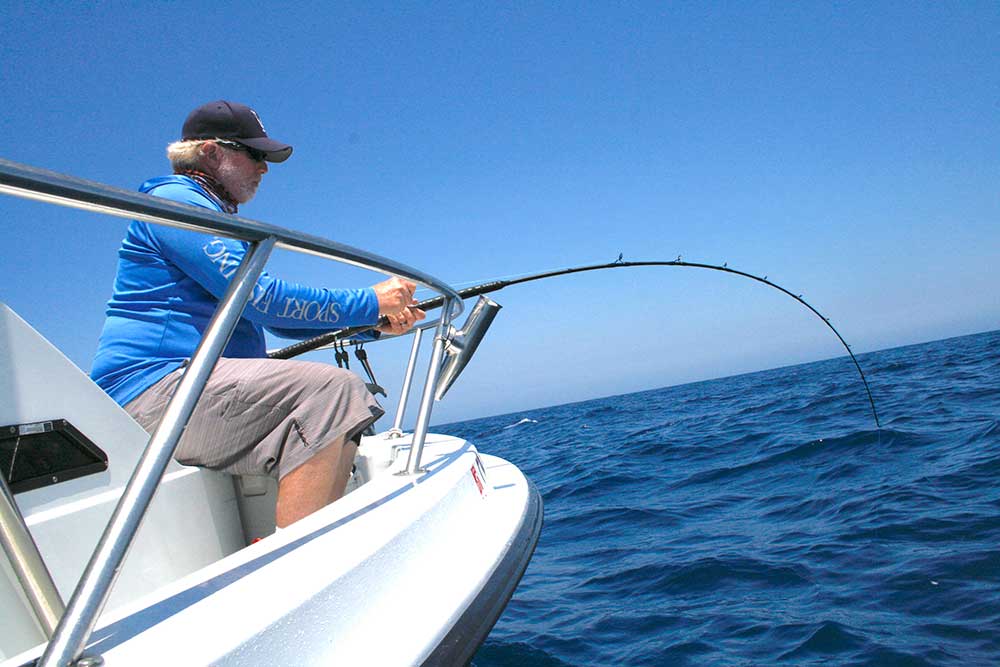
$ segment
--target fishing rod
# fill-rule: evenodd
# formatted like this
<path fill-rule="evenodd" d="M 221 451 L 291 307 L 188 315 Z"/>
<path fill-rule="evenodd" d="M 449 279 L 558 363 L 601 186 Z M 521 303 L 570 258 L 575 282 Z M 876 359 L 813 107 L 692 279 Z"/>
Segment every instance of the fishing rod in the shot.
<path fill-rule="evenodd" d="M 682 261 L 681 256 L 669 261 L 624 261 L 621 253 L 617 260 L 613 262 L 546 271 L 512 279 L 496 280 L 459 290 L 458 295 L 463 299 L 493 292 L 515 285 L 565 275 L 607 269 L 660 266 L 698 268 L 728 273 L 748 278 L 780 291 L 807 308 L 820 319 L 836 336 L 852 360 L 864 385 L 876 425 L 880 429 L 880 422 L 868 381 L 850 346 L 828 319 L 802 297 L 769 280 L 766 275 L 762 277 L 730 267 L 725 263 L 721 266 L 707 263 Z M 280 349 L 268 354 L 269 358 L 288 359 L 328 345 L 338 340 L 350 338 L 388 323 L 388 319 L 383 315 L 375 325 L 350 327 L 322 334 L 315 337 Z M 425 311 L 441 307 L 445 301 L 442 295 L 419 302 L 416 307 Z"/>

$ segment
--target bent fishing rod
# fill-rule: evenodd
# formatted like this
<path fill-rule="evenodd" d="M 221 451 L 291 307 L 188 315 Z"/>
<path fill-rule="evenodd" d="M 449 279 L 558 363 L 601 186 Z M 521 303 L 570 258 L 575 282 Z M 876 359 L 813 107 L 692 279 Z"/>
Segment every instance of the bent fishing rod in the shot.
<path fill-rule="evenodd" d="M 780 291 L 806 307 L 815 315 L 833 332 L 852 360 L 864 385 L 877 428 L 881 427 L 870 386 L 862 369 L 850 346 L 829 320 L 801 296 L 769 280 L 767 276 L 759 276 L 723 265 L 683 261 L 680 256 L 670 261 L 626 261 L 620 256 L 613 262 L 546 271 L 512 279 L 491 281 L 457 291 L 458 295 L 464 299 L 489 293 L 519 284 L 576 273 L 608 269 L 657 266 L 697 268 L 722 272 L 748 278 Z M 268 354 L 269 358 L 288 359 L 330 345 L 339 340 L 347 339 L 388 323 L 388 319 L 383 315 L 375 325 L 350 327 L 322 334 L 315 337 L 280 349 Z M 419 302 L 416 307 L 425 311 L 441 307 L 445 301 L 442 295 Z"/>

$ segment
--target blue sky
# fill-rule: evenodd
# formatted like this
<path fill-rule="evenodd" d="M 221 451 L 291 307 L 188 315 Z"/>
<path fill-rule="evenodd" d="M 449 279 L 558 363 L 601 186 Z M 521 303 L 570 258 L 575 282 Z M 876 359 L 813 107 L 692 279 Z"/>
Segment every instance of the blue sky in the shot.
<path fill-rule="evenodd" d="M 271 135 L 296 146 L 292 160 L 274 167 L 244 215 L 383 253 L 459 285 L 545 269 L 612 260 L 673 259 L 722 263 L 768 277 L 813 302 L 859 352 L 1000 328 L 1000 226 L 1000 6 L 996 3 L 435 3 L 55 3 L 6 3 L 0 30 L 0 157 L 131 189 L 168 169 L 163 153 L 192 107 L 216 98 L 254 105 Z M 706 271 L 670 268 L 603 272 L 515 287 L 494 296 L 505 307 L 470 367 L 435 413 L 438 423 L 710 378 L 841 355 L 838 341 L 811 314 L 788 298 L 752 282 Z M 6 278 L 0 296 L 86 371 L 96 345 L 125 221 L 1 197 L 0 257 Z M 283 278 L 319 285 L 361 286 L 380 277 L 283 252 L 270 267 Z M 397 389 L 409 343 L 399 341 L 369 348 L 381 383 Z"/>

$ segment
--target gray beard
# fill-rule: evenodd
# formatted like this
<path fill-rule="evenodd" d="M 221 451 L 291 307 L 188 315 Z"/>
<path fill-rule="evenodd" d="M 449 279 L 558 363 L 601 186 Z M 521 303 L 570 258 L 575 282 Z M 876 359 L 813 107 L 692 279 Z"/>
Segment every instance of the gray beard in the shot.
<path fill-rule="evenodd" d="M 258 186 L 251 180 L 243 179 L 236 173 L 237 169 L 228 161 L 224 161 L 219 166 L 216 177 L 234 199 L 240 204 L 250 201 L 254 196 Z"/>

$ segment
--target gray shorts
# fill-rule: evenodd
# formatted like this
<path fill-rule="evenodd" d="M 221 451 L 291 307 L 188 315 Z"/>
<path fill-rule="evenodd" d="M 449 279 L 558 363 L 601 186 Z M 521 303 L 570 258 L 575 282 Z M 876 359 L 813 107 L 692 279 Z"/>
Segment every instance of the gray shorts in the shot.
<path fill-rule="evenodd" d="M 288 360 L 221 358 L 217 363 L 173 457 L 182 464 L 205 467 L 233 474 L 269 475 L 280 479 L 328 445 L 361 437 L 361 432 L 384 413 L 359 377 L 351 372 L 320 363 Z M 125 409 L 150 433 L 158 424 L 183 371 L 179 369 L 169 374 L 127 405 Z"/>

